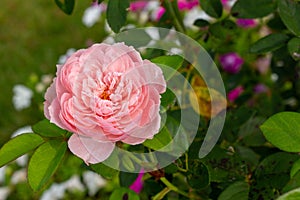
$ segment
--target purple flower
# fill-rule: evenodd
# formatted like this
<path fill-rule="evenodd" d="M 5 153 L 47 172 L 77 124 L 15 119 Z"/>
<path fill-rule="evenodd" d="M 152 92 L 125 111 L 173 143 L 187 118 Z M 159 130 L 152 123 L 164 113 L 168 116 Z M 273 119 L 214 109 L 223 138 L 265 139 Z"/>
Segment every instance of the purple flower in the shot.
<path fill-rule="evenodd" d="M 230 102 L 233 102 L 243 93 L 244 89 L 242 86 L 239 86 L 229 92 L 228 95 L 227 95 Z"/>
<path fill-rule="evenodd" d="M 259 94 L 263 93 L 267 93 L 268 91 L 268 87 L 266 85 L 262 84 L 258 84 L 256 85 L 255 85 L 253 89 L 254 93 Z"/>
<path fill-rule="evenodd" d="M 256 26 L 257 24 L 257 22 L 253 19 L 237 19 L 237 22 L 236 22 L 239 27 L 247 28 L 251 28 Z"/>
<path fill-rule="evenodd" d="M 239 72 L 244 61 L 237 53 L 233 52 L 225 54 L 224 54 L 220 56 L 220 61 L 221 65 L 224 70 L 225 71 L 232 74 L 235 74 Z"/>
<path fill-rule="evenodd" d="M 144 170 L 142 168 L 141 171 L 140 171 L 138 176 L 134 182 L 128 187 L 136 193 L 139 194 L 141 191 L 143 187 L 143 182 L 142 178 L 144 174 Z"/>

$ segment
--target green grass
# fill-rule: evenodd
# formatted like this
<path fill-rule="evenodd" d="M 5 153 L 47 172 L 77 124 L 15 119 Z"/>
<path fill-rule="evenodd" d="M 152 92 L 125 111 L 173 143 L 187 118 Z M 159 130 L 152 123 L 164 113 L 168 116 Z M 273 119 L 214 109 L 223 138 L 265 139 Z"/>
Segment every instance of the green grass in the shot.
<path fill-rule="evenodd" d="M 21 111 L 16 111 L 13 106 L 12 101 L 12 89 L 15 84 L 24 84 L 28 83 L 30 75 L 35 74 L 39 76 L 50 73 L 55 75 L 56 67 L 56 63 L 60 55 L 64 54 L 68 48 L 85 48 L 88 40 L 96 42 L 101 42 L 104 36 L 103 26 L 98 24 L 91 28 L 87 28 L 82 24 L 81 19 L 85 8 L 89 6 L 92 1 L 76 1 L 75 8 L 71 16 L 64 14 L 55 4 L 53 0 L 43 0 L 39 1 L 33 0 L 22 1 L 16 0 L 2 0 L 0 8 L 0 88 L 1 92 L 0 101 L 0 111 L 1 115 L 0 120 L 0 146 L 8 140 L 13 131 L 20 127 L 33 124 L 44 117 L 37 105 L 37 104 L 28 109 Z"/>

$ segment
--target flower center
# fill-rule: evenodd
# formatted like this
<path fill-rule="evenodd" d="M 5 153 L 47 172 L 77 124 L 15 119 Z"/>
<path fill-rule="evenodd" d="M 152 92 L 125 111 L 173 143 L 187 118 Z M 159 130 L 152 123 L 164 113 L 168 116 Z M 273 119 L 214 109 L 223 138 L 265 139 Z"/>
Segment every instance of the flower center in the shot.
<path fill-rule="evenodd" d="M 99 97 L 104 100 L 110 100 L 110 93 L 108 88 L 106 87 L 102 93 L 101 93 Z"/>

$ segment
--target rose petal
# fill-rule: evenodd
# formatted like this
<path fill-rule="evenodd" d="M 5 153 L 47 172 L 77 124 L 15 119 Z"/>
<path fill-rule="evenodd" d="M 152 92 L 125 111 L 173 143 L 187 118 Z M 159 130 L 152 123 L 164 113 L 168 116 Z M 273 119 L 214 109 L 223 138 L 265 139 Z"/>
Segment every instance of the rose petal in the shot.
<path fill-rule="evenodd" d="M 77 156 L 84 160 L 84 161 L 87 165 L 101 162 L 108 158 L 112 152 L 115 146 L 115 143 L 109 142 L 104 143 L 93 139 L 88 137 L 81 136 L 77 134 L 73 134 L 68 141 L 68 145 L 71 152 Z"/>
<path fill-rule="evenodd" d="M 131 134 L 129 134 L 127 138 L 123 139 L 122 142 L 134 145 L 142 143 L 147 139 L 151 139 L 153 138 L 155 134 L 159 132 L 160 125 L 160 121 L 161 119 L 160 115 L 156 115 L 158 116 L 153 120 L 153 122 L 143 127 L 138 127 L 134 130 L 133 130 Z"/>

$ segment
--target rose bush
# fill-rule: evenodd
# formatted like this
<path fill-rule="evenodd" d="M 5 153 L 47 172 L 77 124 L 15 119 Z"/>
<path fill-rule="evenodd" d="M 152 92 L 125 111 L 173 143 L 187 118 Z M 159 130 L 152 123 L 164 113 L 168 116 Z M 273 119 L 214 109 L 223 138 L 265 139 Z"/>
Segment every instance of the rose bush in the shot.
<path fill-rule="evenodd" d="M 121 43 L 111 45 L 103 44 L 96 44 L 87 49 L 79 50 L 70 56 L 63 65 L 58 65 L 56 76 L 52 84 L 48 89 L 45 95 L 44 111 L 47 118 L 56 125 L 73 133 L 68 142 L 68 146 L 72 153 L 83 159 L 86 164 L 97 163 L 102 161 L 109 157 L 118 141 L 133 145 L 142 143 L 147 139 L 151 139 L 159 131 L 160 125 L 160 116 L 159 112 L 160 102 L 160 94 L 164 92 L 166 88 L 166 84 L 161 70 L 159 67 L 147 60 L 143 60 L 138 52 L 133 48 Z"/>

